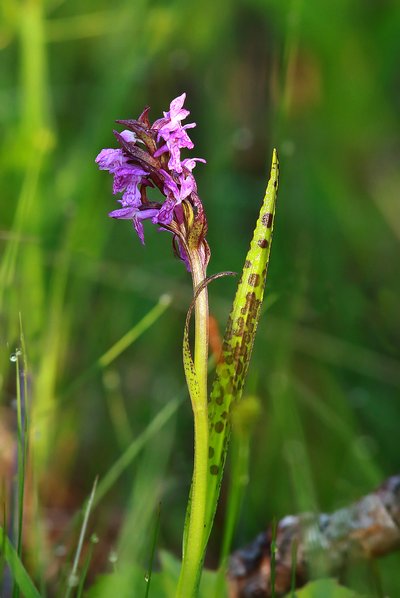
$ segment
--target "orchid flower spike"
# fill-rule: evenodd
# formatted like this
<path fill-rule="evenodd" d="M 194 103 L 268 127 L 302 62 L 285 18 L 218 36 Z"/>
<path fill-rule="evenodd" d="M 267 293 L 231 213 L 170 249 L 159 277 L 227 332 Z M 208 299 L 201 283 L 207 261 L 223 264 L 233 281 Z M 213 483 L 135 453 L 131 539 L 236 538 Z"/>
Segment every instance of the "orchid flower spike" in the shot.
<path fill-rule="evenodd" d="M 209 260 L 210 252 L 205 236 L 207 232 L 207 222 L 202 203 L 197 193 L 197 185 L 192 172 L 197 162 L 206 162 L 200 158 L 181 158 L 181 149 L 193 149 L 194 145 L 188 135 L 187 130 L 196 126 L 193 122 L 182 126 L 182 122 L 190 113 L 183 107 L 186 97 L 185 92 L 171 102 L 169 111 L 165 112 L 163 117 L 151 124 L 148 117 L 150 108 L 146 108 L 137 120 L 121 120 L 117 122 L 127 128 L 120 133 L 114 130 L 114 134 L 119 144 L 119 148 L 103 149 L 96 158 L 96 162 L 101 170 L 108 170 L 114 177 L 113 194 L 122 194 L 118 201 L 122 206 L 108 214 L 111 218 L 131 220 L 140 240 L 144 244 L 144 234 L 143 221 L 148 219 L 162 229 L 173 233 L 173 246 L 176 254 L 185 264 L 190 272 L 192 251 L 198 251 L 205 269 Z M 160 202 L 147 199 L 148 187 L 157 187 L 163 198 Z"/>

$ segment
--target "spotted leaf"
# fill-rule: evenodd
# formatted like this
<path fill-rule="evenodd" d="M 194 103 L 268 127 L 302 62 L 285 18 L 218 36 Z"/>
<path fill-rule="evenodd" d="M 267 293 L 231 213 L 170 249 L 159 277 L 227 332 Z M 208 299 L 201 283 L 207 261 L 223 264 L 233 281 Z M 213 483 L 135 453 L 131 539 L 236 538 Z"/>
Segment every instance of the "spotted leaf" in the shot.
<path fill-rule="evenodd" d="M 215 380 L 211 392 L 209 407 L 209 474 L 207 498 L 207 527 L 205 533 L 205 546 L 208 539 L 212 524 L 222 478 L 230 432 L 230 411 L 234 403 L 240 399 L 248 368 L 255 337 L 263 299 L 272 238 L 278 184 L 279 166 L 276 150 L 273 154 L 270 178 L 263 203 L 243 269 L 227 325 L 223 341 L 221 361 L 217 364 Z"/>

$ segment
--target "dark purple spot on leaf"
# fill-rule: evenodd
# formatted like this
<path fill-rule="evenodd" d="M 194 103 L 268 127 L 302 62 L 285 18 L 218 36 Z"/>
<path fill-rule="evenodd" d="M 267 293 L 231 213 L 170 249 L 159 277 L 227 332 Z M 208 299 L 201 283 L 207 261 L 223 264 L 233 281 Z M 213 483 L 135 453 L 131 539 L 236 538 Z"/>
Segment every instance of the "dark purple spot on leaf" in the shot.
<path fill-rule="evenodd" d="M 260 281 L 260 275 L 254 273 L 250 275 L 248 279 L 248 284 L 251 286 L 256 287 L 259 285 Z"/>
<path fill-rule="evenodd" d="M 243 317 L 241 317 L 236 321 L 237 327 L 235 331 L 234 330 L 234 335 L 237 336 L 241 336 L 243 335 L 245 322 Z"/>
<path fill-rule="evenodd" d="M 273 220 L 273 214 L 271 213 L 267 213 L 263 215 L 262 220 L 262 224 L 268 228 L 271 228 Z"/>
<path fill-rule="evenodd" d="M 219 421 L 215 423 L 215 430 L 217 433 L 221 433 L 223 431 L 224 427 L 224 422 L 220 421 Z"/>

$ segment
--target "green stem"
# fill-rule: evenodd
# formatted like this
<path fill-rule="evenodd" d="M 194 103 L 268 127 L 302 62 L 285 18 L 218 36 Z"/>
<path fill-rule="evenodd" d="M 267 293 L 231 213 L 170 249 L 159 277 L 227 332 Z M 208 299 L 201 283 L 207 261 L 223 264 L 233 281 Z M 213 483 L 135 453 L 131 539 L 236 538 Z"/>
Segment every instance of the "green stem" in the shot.
<path fill-rule="evenodd" d="M 195 327 L 194 360 L 195 372 L 198 384 L 198 399 L 192 402 L 194 418 L 194 466 L 192 482 L 190 511 L 186 539 L 184 545 L 182 565 L 177 591 L 176 598 L 191 598 L 197 595 L 197 590 L 200 578 L 203 556 L 203 540 L 205 524 L 205 518 L 207 486 L 208 447 L 207 363 L 208 359 L 208 295 L 207 288 L 203 288 L 195 303 Z M 205 278 L 205 269 L 197 252 L 193 252 L 191 256 L 191 262 L 194 293 Z"/>

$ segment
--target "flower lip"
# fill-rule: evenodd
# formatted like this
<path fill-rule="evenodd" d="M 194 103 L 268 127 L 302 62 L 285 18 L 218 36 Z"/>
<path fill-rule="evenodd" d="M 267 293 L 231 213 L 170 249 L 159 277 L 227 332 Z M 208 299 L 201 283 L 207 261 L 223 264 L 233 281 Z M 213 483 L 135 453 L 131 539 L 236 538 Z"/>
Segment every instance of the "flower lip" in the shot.
<path fill-rule="evenodd" d="M 196 162 L 204 163 L 206 164 L 207 163 L 205 159 L 201 158 L 187 158 L 182 161 L 182 166 L 183 166 L 191 172 L 194 168 L 196 166 Z"/>
<path fill-rule="evenodd" d="M 138 207 L 129 206 L 131 207 L 126 207 L 114 210 L 108 213 L 109 216 L 113 218 L 120 219 L 131 219 L 136 212 L 138 211 Z"/>
<path fill-rule="evenodd" d="M 155 121 L 152 126 L 153 130 L 159 130 L 165 127 L 169 130 L 169 129 L 173 129 L 180 125 L 180 121 L 185 119 L 190 113 L 190 111 L 183 109 L 183 105 L 186 98 L 186 93 L 185 92 L 170 102 L 170 109 L 168 112 L 164 112 L 164 117 Z"/>

